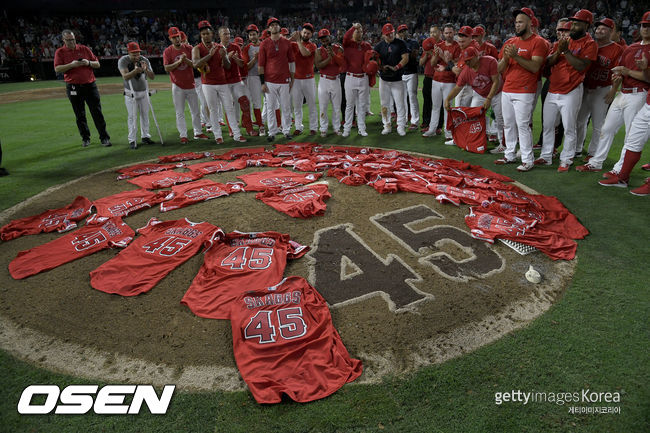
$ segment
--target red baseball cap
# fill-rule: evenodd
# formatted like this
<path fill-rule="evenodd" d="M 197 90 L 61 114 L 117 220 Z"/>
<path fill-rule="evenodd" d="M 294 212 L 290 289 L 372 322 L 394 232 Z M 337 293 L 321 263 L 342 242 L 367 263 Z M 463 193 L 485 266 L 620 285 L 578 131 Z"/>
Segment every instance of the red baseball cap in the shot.
<path fill-rule="evenodd" d="M 470 37 L 473 35 L 473 28 L 469 26 L 462 26 L 458 32 L 459 35 Z"/>
<path fill-rule="evenodd" d="M 320 38 L 330 36 L 330 32 L 329 30 L 324 28 L 324 29 L 319 30 L 318 34 L 318 38 Z"/>
<path fill-rule="evenodd" d="M 182 31 L 179 32 L 181 40 L 181 41 L 183 40 L 187 40 L 187 35 Z"/>
<path fill-rule="evenodd" d="M 397 31 L 398 33 L 404 31 L 408 30 L 408 28 L 406 24 L 402 24 L 398 26 Z"/>
<path fill-rule="evenodd" d="M 279 25 L 280 23 L 280 22 L 278 18 L 274 17 L 270 17 L 267 21 L 267 27 L 269 27 L 272 23 L 277 22 Z"/>
<path fill-rule="evenodd" d="M 302 28 L 306 29 L 314 33 L 314 29 L 315 30 L 312 24 L 310 23 L 304 23 L 302 26 Z"/>
<path fill-rule="evenodd" d="M 539 26 L 539 21 L 536 16 L 531 19 L 531 25 L 534 27 L 538 28 Z"/>
<path fill-rule="evenodd" d="M 467 61 L 473 58 L 478 56 L 479 54 L 477 49 L 471 46 L 464 49 L 461 55 L 461 59 L 464 61 Z"/>
<path fill-rule="evenodd" d="M 480 26 L 477 26 L 473 28 L 473 31 L 472 36 L 480 36 L 485 34 L 485 30 L 484 28 Z"/>
<path fill-rule="evenodd" d="M 141 52 L 141 50 L 138 43 L 136 42 L 129 42 L 127 45 L 127 51 L 130 52 Z"/>
<path fill-rule="evenodd" d="M 649 24 L 650 22 L 650 11 L 648 11 L 643 14 L 642 19 L 640 22 L 640 24 Z"/>
<path fill-rule="evenodd" d="M 569 21 L 565 21 L 567 22 L 560 23 L 559 22 L 555 30 L 561 30 L 570 31 L 571 29 L 571 22 Z"/>
<path fill-rule="evenodd" d="M 168 31 L 168 33 L 169 37 L 173 37 L 180 36 L 180 30 L 176 27 L 170 27 Z"/>
<path fill-rule="evenodd" d="M 288 28 L 284 27 L 282 27 L 281 30 L 281 34 L 284 35 L 288 35 L 289 33 L 289 32 Z"/>
<path fill-rule="evenodd" d="M 570 20 L 577 21 L 585 22 L 589 24 L 593 24 L 593 14 L 589 11 L 585 9 L 580 9 L 574 16 L 570 18 Z"/>
<path fill-rule="evenodd" d="M 436 41 L 434 38 L 430 37 L 429 37 L 422 42 L 422 47 L 424 51 L 429 51 L 433 49 L 436 43 Z"/>
<path fill-rule="evenodd" d="M 270 37 L 270 31 L 267 29 L 265 29 L 262 33 L 262 39 L 266 39 L 266 38 Z"/>
<path fill-rule="evenodd" d="M 254 31 L 259 32 L 259 31 L 258 27 L 254 24 L 249 24 L 246 28 L 246 32 L 249 32 Z"/>
<path fill-rule="evenodd" d="M 520 14 L 524 14 L 528 16 L 531 20 L 535 16 L 533 11 L 529 8 L 525 7 L 524 8 L 518 9 L 514 11 L 513 12 L 513 16 L 515 17 Z"/>
<path fill-rule="evenodd" d="M 212 28 L 212 27 L 209 21 L 205 20 L 203 20 L 198 23 L 198 29 L 201 30 L 205 28 Z"/>
<path fill-rule="evenodd" d="M 369 75 L 376 75 L 379 69 L 378 63 L 374 60 L 370 60 L 367 65 L 366 68 L 366 73 Z"/>
<path fill-rule="evenodd" d="M 612 19 L 608 18 L 602 18 L 602 19 L 595 23 L 594 24 L 595 27 L 597 27 L 601 25 L 603 25 L 611 29 L 614 29 L 615 27 L 615 23 Z"/>
<path fill-rule="evenodd" d="M 242 38 L 240 37 L 235 37 L 234 39 L 234 43 L 240 46 L 242 46 L 244 42 Z"/>
<path fill-rule="evenodd" d="M 391 23 L 387 23 L 383 26 L 382 31 L 382 35 L 387 35 L 395 31 L 395 30 L 392 24 Z"/>

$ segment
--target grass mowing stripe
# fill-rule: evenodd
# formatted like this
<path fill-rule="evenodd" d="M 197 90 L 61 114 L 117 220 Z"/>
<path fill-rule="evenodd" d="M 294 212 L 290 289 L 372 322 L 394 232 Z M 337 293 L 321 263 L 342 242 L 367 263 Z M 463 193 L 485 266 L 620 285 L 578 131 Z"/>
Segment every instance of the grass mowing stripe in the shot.
<path fill-rule="evenodd" d="M 580 432 L 647 431 L 650 394 L 647 385 L 650 378 L 646 350 L 650 330 L 647 319 L 650 308 L 647 279 L 649 201 L 618 188 L 605 188 L 595 185 L 601 173 L 555 173 L 555 167 L 540 168 L 521 175 L 511 166 L 501 167 L 491 164 L 495 156 L 470 154 L 442 144 L 442 138 L 425 139 L 411 132 L 405 138 L 380 136 L 379 116 L 369 117 L 369 137 L 363 139 L 330 137 L 324 140 L 304 135 L 296 139 L 336 144 L 377 145 L 465 160 L 511 176 L 545 194 L 557 196 L 592 232 L 586 239 L 579 241 L 577 273 L 564 296 L 548 312 L 526 327 L 459 359 L 422 369 L 405 377 L 387 378 L 381 385 L 347 386 L 327 399 L 307 404 L 257 405 L 247 392 L 190 394 L 176 393 L 167 416 L 19 416 L 15 408 L 22 389 L 30 384 L 53 383 L 63 386 L 89 382 L 35 368 L 0 352 L 3 392 L 0 407 L 3 419 L 1 431 L 81 431 L 108 430 L 131 431 L 382 431 L 465 432 L 576 431 Z M 0 209 L 5 209 L 44 189 L 98 170 L 183 151 L 216 149 L 214 142 L 194 142 L 188 146 L 178 145 L 170 92 L 161 92 L 153 97 L 156 112 L 168 145 L 145 146 L 135 151 L 127 150 L 124 98 L 120 95 L 105 95 L 101 99 L 114 147 L 100 148 L 92 122 L 93 145 L 82 150 L 69 103 L 65 99 L 0 106 L 4 165 L 12 175 L 0 179 Z M 537 403 L 525 405 L 512 403 L 495 404 L 495 393 L 508 391 L 577 392 L 584 390 L 622 392 L 621 415 L 569 415 L 569 404 Z M 623 135 L 618 133 L 607 167 L 619 156 Z M 632 186 L 640 185 L 646 175 L 637 168 L 632 174 Z M 373 112 L 379 113 L 377 92 L 373 92 Z M 262 137 L 249 144 L 267 144 Z M 235 146 L 227 140 L 224 150 Z M 646 150 L 641 161 L 650 159 Z M 536 124 L 534 137 L 540 132 Z"/>

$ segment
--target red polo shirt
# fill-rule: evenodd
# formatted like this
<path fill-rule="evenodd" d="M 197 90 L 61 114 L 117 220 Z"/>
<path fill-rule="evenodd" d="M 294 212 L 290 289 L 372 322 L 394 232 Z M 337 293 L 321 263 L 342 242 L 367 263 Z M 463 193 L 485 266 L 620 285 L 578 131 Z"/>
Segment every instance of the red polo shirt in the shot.
<path fill-rule="evenodd" d="M 88 47 L 77 43 L 74 49 L 69 49 L 66 47 L 61 47 L 56 50 L 54 60 L 54 66 L 66 65 L 75 60 L 83 59 L 87 59 L 90 61 L 97 61 L 97 57 L 93 53 Z M 88 84 L 95 81 L 95 77 L 92 68 L 89 66 L 82 66 L 80 67 L 73 68 L 64 73 L 64 80 L 66 83 L 77 84 Z"/>

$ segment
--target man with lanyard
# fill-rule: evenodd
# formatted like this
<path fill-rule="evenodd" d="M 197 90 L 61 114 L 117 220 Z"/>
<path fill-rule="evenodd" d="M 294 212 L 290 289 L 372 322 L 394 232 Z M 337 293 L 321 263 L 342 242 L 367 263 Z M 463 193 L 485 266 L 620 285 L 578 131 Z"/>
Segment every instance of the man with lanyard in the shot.
<path fill-rule="evenodd" d="M 87 124 L 85 106 L 87 104 L 95 125 L 100 136 L 102 146 L 111 146 L 110 137 L 106 130 L 106 123 L 101 110 L 100 96 L 95 81 L 95 77 L 92 70 L 100 67 L 99 61 L 88 47 L 77 43 L 73 31 L 65 29 L 62 33 L 64 45 L 56 50 L 54 58 L 54 68 L 56 73 L 63 73 L 66 84 L 66 92 L 74 111 L 78 129 L 82 139 L 82 147 L 90 146 L 90 131 Z"/>
<path fill-rule="evenodd" d="M 314 64 L 315 54 L 317 47 L 311 40 L 315 29 L 311 23 L 304 23 L 300 32 L 295 32 L 291 38 L 291 46 L 294 53 L 296 67 L 294 84 L 291 90 L 295 127 L 294 136 L 300 135 L 304 129 L 303 120 L 303 99 L 307 103 L 309 114 L 310 135 L 315 135 L 318 128 L 318 112 L 316 106 L 316 97 L 314 71 Z"/>
<path fill-rule="evenodd" d="M 128 138 L 130 149 L 137 149 L 137 121 L 139 112 L 141 139 L 143 144 L 153 144 L 149 131 L 149 99 L 147 82 L 147 78 L 153 80 L 155 77 L 148 59 L 141 55 L 141 50 L 137 42 L 129 42 L 127 45 L 128 54 L 121 57 L 118 61 L 118 68 L 124 80 L 124 87 L 125 103 L 128 115 Z"/>
<path fill-rule="evenodd" d="M 201 118 L 200 118 L 198 97 L 195 89 L 195 85 L 193 73 L 193 64 L 191 60 L 191 47 L 182 44 L 180 30 L 176 27 L 172 27 L 168 30 L 169 38 L 172 43 L 163 53 L 163 62 L 165 71 L 169 73 L 172 84 L 172 97 L 176 115 L 176 124 L 180 137 L 180 143 L 185 144 L 189 142 L 187 136 L 187 125 L 185 119 L 185 101 L 189 105 L 192 121 L 193 130 L 195 139 L 207 140 L 208 136 L 202 133 Z"/>
<path fill-rule="evenodd" d="M 380 79 L 379 83 L 381 110 L 383 125 L 382 135 L 388 135 L 391 131 L 391 122 L 390 109 L 391 97 L 395 103 L 397 115 L 397 131 L 400 136 L 406 135 L 406 109 L 404 101 L 404 86 L 402 80 L 402 70 L 409 60 L 409 52 L 405 42 L 395 37 L 395 30 L 392 24 L 388 23 L 382 27 L 382 40 L 373 49 L 379 54 L 381 62 Z"/>
<path fill-rule="evenodd" d="M 408 63 L 404 66 L 403 71 L 402 80 L 404 84 L 404 105 L 408 110 L 408 114 L 410 114 L 410 121 L 409 130 L 417 130 L 420 117 L 419 105 L 417 96 L 418 80 L 418 74 L 417 74 L 419 46 L 418 42 L 412 39 L 408 39 L 408 28 L 406 24 L 402 24 L 398 26 L 397 32 L 399 39 L 403 40 L 406 44 L 409 55 Z"/>

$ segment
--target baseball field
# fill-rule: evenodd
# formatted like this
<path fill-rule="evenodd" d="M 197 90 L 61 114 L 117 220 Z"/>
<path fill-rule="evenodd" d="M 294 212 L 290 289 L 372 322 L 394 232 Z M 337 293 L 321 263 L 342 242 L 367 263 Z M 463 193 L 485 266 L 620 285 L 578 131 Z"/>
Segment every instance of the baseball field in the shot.
<path fill-rule="evenodd" d="M 100 299 L 87 282 L 87 272 L 116 253 L 109 250 L 83 264 L 62 267 L 18 282 L 11 278 L 6 265 L 24 245 L 37 245 L 59 235 L 37 235 L 0 244 L 0 314 L 1 370 L 0 431 L 15 432 L 111 431 L 170 432 L 340 431 L 453 432 L 638 432 L 650 430 L 650 361 L 647 348 L 650 340 L 649 226 L 650 201 L 620 188 L 605 188 L 597 185 L 602 173 L 556 173 L 557 165 L 519 174 L 513 165 L 495 166 L 493 155 L 476 155 L 445 145 L 443 137 L 422 138 L 418 131 L 382 136 L 379 115 L 368 117 L 368 137 L 312 137 L 306 134 L 294 139 L 324 144 L 377 147 L 462 160 L 508 176 L 542 194 L 556 196 L 591 233 L 578 243 L 578 253 L 561 285 L 553 291 L 543 314 L 466 348 L 438 363 L 433 360 L 410 361 L 417 343 L 395 340 L 427 337 L 426 326 L 448 333 L 459 317 L 488 316 L 491 303 L 507 303 L 521 295 L 516 289 L 529 263 L 542 263 L 549 281 L 558 267 L 542 260 L 539 253 L 517 258 L 503 246 L 494 246 L 508 264 L 486 294 L 484 288 L 461 282 L 443 287 L 447 297 L 436 294 L 436 304 L 419 323 L 411 313 L 392 312 L 378 297 L 364 303 L 332 308 L 333 320 L 352 356 L 363 360 L 367 375 L 380 370 L 382 374 L 347 385 L 327 398 L 302 405 L 288 400 L 276 405 L 259 405 L 245 388 L 213 383 L 208 391 L 178 386 L 166 415 L 152 415 L 144 408 L 139 415 L 19 415 L 17 407 L 22 391 L 31 384 L 53 384 L 62 389 L 73 384 L 147 384 L 151 376 L 134 373 L 120 381 L 60 373 L 74 369 L 47 368 L 49 353 L 24 355 L 26 349 L 12 337 L 32 328 L 49 337 L 50 344 L 103 345 L 108 352 L 124 353 L 130 345 L 134 356 L 152 361 L 165 360 L 167 350 L 178 363 L 209 364 L 212 356 L 232 364 L 231 348 L 224 344 L 212 350 L 209 341 L 229 341 L 230 327 L 220 321 L 196 318 L 180 306 L 155 300 L 166 293 L 181 296 L 187 285 L 186 271 L 173 272 L 153 292 L 125 301 L 112 294 Z M 151 98 L 165 143 L 160 144 L 152 121 L 151 133 L 156 143 L 129 150 L 126 135 L 126 111 L 119 78 L 99 79 L 103 110 L 114 146 L 102 148 L 91 120 L 92 145 L 83 149 L 62 82 L 0 84 L 0 137 L 3 153 L 1 165 L 11 174 L 0 178 L 0 226 L 14 217 L 69 203 L 77 192 L 99 196 L 121 190 L 112 169 L 186 151 L 226 151 L 236 146 L 229 140 L 219 147 L 212 140 L 179 145 L 167 76 L 156 77 L 161 89 Z M 275 230 L 310 234 L 297 240 L 309 246 L 319 222 L 295 221 L 258 206 L 244 212 L 236 206 L 254 206 L 240 197 L 212 202 L 204 210 L 215 214 L 215 223 L 231 230 Z M 372 194 L 359 188 L 358 198 L 335 194 L 344 190 L 328 177 L 333 193 L 325 217 L 349 214 L 376 215 L 383 202 L 392 213 L 391 196 Z M 383 257 L 392 252 L 389 240 L 373 239 L 374 229 L 364 229 L 355 221 L 355 231 Z M 392 369 L 380 369 L 378 359 L 364 358 L 372 346 L 393 347 Z M 422 205 L 435 209 L 433 199 L 409 195 L 398 205 L 408 209 Z M 605 168 L 609 169 L 619 156 L 624 134 L 619 131 Z M 629 184 L 637 188 L 648 174 L 636 166 Z M 364 320 L 376 313 L 392 319 L 382 328 Z M 127 218 L 132 228 L 141 227 L 154 212 Z M 288 267 L 286 274 L 306 272 L 307 257 Z M 356 338 L 355 328 L 373 331 L 373 339 Z M 372 90 L 372 112 L 380 113 L 377 89 Z M 266 138 L 258 136 L 245 145 L 267 146 Z M 238 214 L 241 221 L 218 221 L 220 215 Z M 534 138 L 540 132 L 539 104 L 535 113 Z M 468 207 L 444 206 L 462 217 Z M 145 324 L 136 334 L 128 329 L 130 323 Z M 530 293 L 543 298 L 542 290 L 526 286 Z M 200 256 L 186 265 L 200 267 Z M 644 151 L 642 163 L 650 161 L 650 151 Z M 163 220 L 181 216 L 160 214 Z M 107 300 L 105 306 L 92 301 L 97 299 Z M 175 332 L 166 332 L 172 322 Z M 84 322 L 81 317 L 94 311 Z"/>

